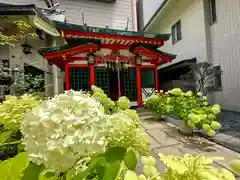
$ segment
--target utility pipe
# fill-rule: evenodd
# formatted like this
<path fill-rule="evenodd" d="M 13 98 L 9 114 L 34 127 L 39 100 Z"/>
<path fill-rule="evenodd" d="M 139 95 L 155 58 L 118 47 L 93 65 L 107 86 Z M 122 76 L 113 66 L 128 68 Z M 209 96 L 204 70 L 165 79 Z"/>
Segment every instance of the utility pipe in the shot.
<path fill-rule="evenodd" d="M 136 6 L 137 2 L 136 1 L 138 0 L 132 0 L 132 25 L 133 31 L 137 31 L 138 30 L 137 27 L 137 10 Z"/>
<path fill-rule="evenodd" d="M 59 94 L 58 81 L 58 67 L 54 64 L 52 64 L 52 73 L 53 87 L 53 94 L 55 95 Z M 54 37 L 52 37 L 52 41 L 51 43 L 52 47 L 55 47 L 57 43 L 56 42 L 56 38 Z"/>

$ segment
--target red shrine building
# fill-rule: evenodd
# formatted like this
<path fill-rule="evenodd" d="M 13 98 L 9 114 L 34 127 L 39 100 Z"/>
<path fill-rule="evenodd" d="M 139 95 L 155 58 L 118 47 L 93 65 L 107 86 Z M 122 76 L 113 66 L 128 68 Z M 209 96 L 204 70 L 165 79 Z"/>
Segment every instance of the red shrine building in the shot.
<path fill-rule="evenodd" d="M 84 25 L 77 25 L 59 22 L 55 22 L 56 27 L 61 33 L 62 39 L 64 39 L 66 43 L 65 45 L 41 49 L 40 53 L 49 61 L 65 71 L 65 90 L 81 90 L 88 91 L 93 84 L 101 88 L 115 101 L 120 96 L 125 96 L 129 98 L 133 104 L 141 107 L 144 99 L 159 89 L 158 72 L 158 66 L 172 61 L 176 56 L 159 50 L 160 47 L 164 45 L 164 42 L 168 40 L 170 36 L 169 34 L 151 34 L 139 32 L 92 27 Z"/>

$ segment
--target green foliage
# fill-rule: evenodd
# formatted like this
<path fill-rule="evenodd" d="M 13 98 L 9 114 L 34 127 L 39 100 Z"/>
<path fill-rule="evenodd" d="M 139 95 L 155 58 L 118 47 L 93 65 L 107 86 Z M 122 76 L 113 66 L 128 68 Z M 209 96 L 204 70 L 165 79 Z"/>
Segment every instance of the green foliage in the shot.
<path fill-rule="evenodd" d="M 109 148 L 105 154 L 104 154 L 93 157 L 88 166 L 88 168 L 84 171 L 79 173 L 70 180 L 88 179 L 94 178 L 92 177 L 102 180 L 114 180 L 118 174 L 119 171 L 121 166 L 121 162 L 123 161 L 126 150 L 122 148 Z M 97 172 L 99 173 L 94 173 Z"/>
<path fill-rule="evenodd" d="M 5 45 L 14 46 L 14 44 L 24 38 L 29 37 L 27 36 L 32 36 L 37 37 L 37 34 L 35 33 L 30 32 L 31 28 L 32 28 L 31 25 L 23 21 L 14 21 L 12 23 L 18 31 L 18 33 L 13 35 L 6 35 L 4 32 L 4 28 L 0 27 L 0 45 Z"/>
<path fill-rule="evenodd" d="M 111 114 L 111 112 L 115 112 L 116 108 L 116 106 L 114 102 L 115 101 L 113 101 L 109 98 L 107 96 L 102 89 L 95 86 L 93 86 L 91 87 L 92 93 L 92 97 L 101 103 L 103 106 L 106 114 Z"/>
<path fill-rule="evenodd" d="M 166 104 L 167 98 L 166 99 L 164 95 L 163 95 L 153 95 L 149 97 L 150 98 L 145 99 L 144 104 L 145 107 L 160 114 L 165 114 L 169 113 L 169 110 L 167 108 L 167 102 Z"/>
<path fill-rule="evenodd" d="M 139 180 L 139 179 L 135 172 L 131 171 L 127 171 L 125 176 L 124 179 L 125 180 Z"/>
<path fill-rule="evenodd" d="M 13 136 L 19 128 L 20 124 L 23 135 L 23 143 L 19 145 L 19 154 L 13 158 L 8 159 L 0 162 L 0 179 L 11 180 L 124 180 L 168 180 L 199 180 L 203 179 L 210 180 L 214 179 L 223 180 L 234 180 L 233 174 L 225 169 L 217 169 L 212 166 L 213 159 L 202 156 L 192 156 L 187 153 L 184 157 L 166 156 L 159 154 L 161 161 L 166 165 L 166 169 L 164 173 L 160 174 L 156 167 L 156 161 L 152 156 L 148 156 L 150 148 L 150 142 L 148 136 L 141 127 L 139 117 L 135 111 L 129 109 L 129 101 L 125 97 L 121 98 L 116 102 L 110 101 L 109 99 L 100 88 L 92 87 L 92 95 L 84 94 L 81 92 L 69 91 L 46 101 L 32 110 L 41 100 L 33 96 L 27 96 L 19 98 L 12 97 L 1 105 L 5 110 L 0 109 L 4 124 L 8 129 L 0 132 L 0 146 L 3 146 L 20 142 L 13 141 Z M 174 112 L 185 120 L 194 124 L 194 126 L 200 125 L 209 133 L 221 127 L 215 120 L 220 108 L 218 105 L 210 106 L 203 105 L 206 100 L 202 97 L 194 96 L 190 93 L 182 93 L 178 88 L 168 94 L 153 97 L 158 99 L 155 103 L 159 102 L 159 97 L 162 98 L 161 102 L 166 102 L 169 107 L 160 112 Z M 143 174 L 138 176 L 135 172 L 139 156 L 138 154 L 147 156 L 142 156 Z M 184 112 L 174 106 L 181 104 L 183 109 L 189 108 L 181 102 L 185 99 L 188 103 L 195 102 L 194 106 Z M 238 167 L 239 161 L 232 161 L 230 165 L 234 171 L 239 171 Z M 57 167 L 62 166 L 68 166 L 64 170 L 56 168 L 52 168 L 52 164 Z M 22 144 L 27 152 L 20 152 L 23 151 Z M 11 108 L 7 109 L 8 104 Z"/>
<path fill-rule="evenodd" d="M 30 163 L 28 167 L 25 169 L 24 174 L 22 178 L 22 180 L 38 180 L 40 174 L 44 168 L 43 166 L 37 165 L 33 163 Z"/>
<path fill-rule="evenodd" d="M 24 175 L 24 172 L 26 168 L 27 168 L 29 164 L 28 157 L 27 153 L 23 152 L 21 153 L 19 153 L 16 157 L 12 158 L 10 158 L 7 160 L 0 162 L 0 167 L 1 171 L 0 175 L 0 179 L 13 180 L 21 180 Z"/>
<path fill-rule="evenodd" d="M 127 168 L 130 170 L 134 171 L 136 168 L 138 161 L 138 157 L 137 152 L 132 149 L 128 149 L 126 153 L 124 158 L 124 162 Z"/>
<path fill-rule="evenodd" d="M 20 97 L 12 96 L 7 96 L 5 101 L 1 104 L 0 105 L 0 123 L 3 124 L 6 129 L 11 130 L 15 132 L 19 130 L 20 129 L 20 125 L 25 113 L 29 112 L 33 108 L 40 103 L 39 99 L 36 97 L 32 95 L 28 95 L 26 94 Z"/>
<path fill-rule="evenodd" d="M 119 97 L 118 101 L 116 103 L 119 109 L 120 109 L 124 110 L 129 109 L 130 105 L 130 102 L 128 98 L 124 96 L 120 97 Z"/>
<path fill-rule="evenodd" d="M 212 180 L 216 179 L 221 180 L 235 180 L 235 176 L 229 171 L 225 169 L 221 168 L 215 168 L 212 164 L 214 160 L 222 160 L 225 158 L 216 157 L 208 158 L 202 155 L 200 155 L 194 156 L 189 154 L 185 154 L 184 157 L 172 156 L 165 156 L 159 152 L 160 160 L 168 167 L 163 175 L 164 180 L 165 179 L 172 180 L 177 179 L 181 180 L 182 179 L 191 179 L 195 178 L 196 180 L 200 180 L 204 179 L 208 180 Z"/>
<path fill-rule="evenodd" d="M 132 179 L 145 180 L 147 179 L 152 180 L 208 180 L 235 180 L 234 174 L 227 170 L 222 168 L 215 168 L 212 164 L 214 160 L 223 160 L 223 158 L 217 157 L 208 158 L 202 155 L 193 156 L 189 154 L 185 154 L 184 157 L 174 156 L 170 155 L 166 156 L 160 153 L 159 152 L 160 159 L 166 167 L 165 171 L 161 174 L 157 171 L 156 167 L 156 163 L 153 157 L 142 157 L 143 171 L 144 174 L 138 176 L 132 172 L 128 172 L 123 180 L 134 180 Z"/>
<path fill-rule="evenodd" d="M 129 109 L 130 101 L 125 96 L 121 97 L 115 102 L 108 98 L 102 89 L 95 86 L 91 87 L 92 92 L 92 96 L 90 96 L 100 102 L 103 106 L 106 114 L 111 115 L 106 117 L 109 121 L 109 129 L 107 135 L 108 146 L 111 148 L 118 147 L 122 147 L 126 149 L 130 147 L 144 154 L 148 154 L 150 149 L 150 142 L 148 136 L 144 131 L 140 125 L 140 120 L 138 114 L 133 110 Z"/>
<path fill-rule="evenodd" d="M 11 138 L 13 133 L 11 132 L 13 131 L 0 131 L 0 148 L 5 145 L 7 144 L 7 141 L 8 143 Z"/>
<path fill-rule="evenodd" d="M 235 173 L 239 175 L 240 175 L 240 155 L 238 158 L 231 161 L 230 164 L 231 170 Z"/>
<path fill-rule="evenodd" d="M 190 91 L 185 93 L 179 88 L 175 88 L 168 92 L 162 92 L 158 95 L 153 95 L 145 100 L 144 104 L 146 108 L 150 109 L 161 114 L 169 115 L 174 115 L 187 122 L 188 125 L 193 128 L 203 129 L 205 133 L 211 136 L 215 135 L 215 130 L 221 129 L 221 124 L 216 121 L 216 117 L 220 112 L 220 106 L 216 104 L 212 106 L 207 103 L 207 98 L 202 96 L 200 93 L 196 94 Z"/>

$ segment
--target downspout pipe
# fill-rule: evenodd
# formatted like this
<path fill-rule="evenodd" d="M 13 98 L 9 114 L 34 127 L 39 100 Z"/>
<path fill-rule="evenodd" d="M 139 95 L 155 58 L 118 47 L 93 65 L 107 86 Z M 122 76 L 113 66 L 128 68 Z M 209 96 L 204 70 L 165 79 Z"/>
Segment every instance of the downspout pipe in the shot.
<path fill-rule="evenodd" d="M 133 31 L 137 31 L 138 30 L 137 27 L 137 7 L 136 6 L 137 2 L 136 1 L 138 0 L 132 0 L 132 23 Z"/>

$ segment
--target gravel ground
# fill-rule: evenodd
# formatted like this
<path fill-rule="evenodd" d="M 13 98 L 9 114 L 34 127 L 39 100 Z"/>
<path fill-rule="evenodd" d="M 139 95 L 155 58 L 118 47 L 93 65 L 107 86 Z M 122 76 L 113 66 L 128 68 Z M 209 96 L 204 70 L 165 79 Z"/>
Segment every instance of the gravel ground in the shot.
<path fill-rule="evenodd" d="M 219 122 L 221 122 L 222 126 L 221 130 L 219 130 L 223 132 L 230 129 L 231 130 L 240 130 L 240 112 L 225 111 L 223 110 L 218 118 Z"/>
<path fill-rule="evenodd" d="M 212 138 L 209 139 L 224 146 L 228 148 L 236 151 L 240 153 L 240 113 L 238 112 L 224 111 L 223 110 L 218 118 L 219 121 L 222 125 L 222 127 L 216 135 Z"/>

